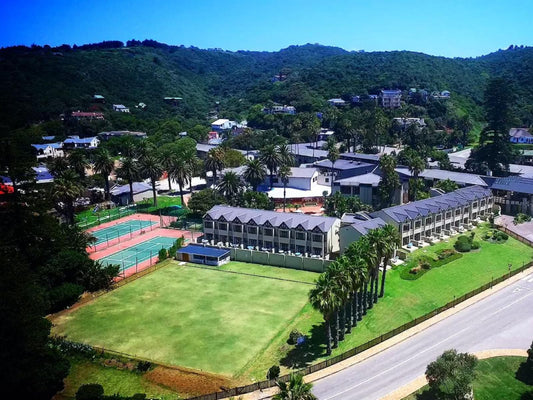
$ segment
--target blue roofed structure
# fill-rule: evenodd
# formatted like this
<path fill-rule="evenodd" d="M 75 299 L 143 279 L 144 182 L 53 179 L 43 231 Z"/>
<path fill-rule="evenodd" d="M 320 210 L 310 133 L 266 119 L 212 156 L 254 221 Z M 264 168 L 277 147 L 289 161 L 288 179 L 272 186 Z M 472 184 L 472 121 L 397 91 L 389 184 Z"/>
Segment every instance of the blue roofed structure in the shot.
<path fill-rule="evenodd" d="M 222 265 L 230 260 L 230 249 L 222 248 L 201 245 L 199 244 L 189 244 L 189 245 L 178 250 L 177 255 L 178 259 L 185 262 L 191 262 L 199 264 L 218 266 Z"/>

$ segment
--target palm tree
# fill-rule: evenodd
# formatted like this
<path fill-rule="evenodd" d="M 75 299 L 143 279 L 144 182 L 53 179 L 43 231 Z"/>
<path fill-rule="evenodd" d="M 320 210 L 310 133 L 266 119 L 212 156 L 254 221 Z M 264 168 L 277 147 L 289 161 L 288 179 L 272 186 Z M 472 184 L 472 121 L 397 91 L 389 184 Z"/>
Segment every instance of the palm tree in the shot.
<path fill-rule="evenodd" d="M 52 188 L 51 196 L 57 201 L 63 203 L 63 207 L 61 207 L 62 212 L 68 224 L 73 225 L 74 223 L 74 206 L 73 204 L 75 199 L 82 195 L 83 191 L 83 187 L 79 182 L 79 175 L 73 170 L 68 168 L 60 177 L 55 179 Z"/>
<path fill-rule="evenodd" d="M 303 375 L 299 374 L 291 374 L 290 378 L 288 383 L 284 382 L 277 382 L 277 386 L 279 387 L 280 392 L 273 396 L 273 400 L 315 400 L 318 398 L 312 394 L 311 391 L 313 385 L 310 383 L 304 383 Z"/>
<path fill-rule="evenodd" d="M 217 179 L 217 172 L 222 170 L 224 167 L 224 150 L 218 147 L 212 149 L 208 152 L 207 157 L 205 161 L 205 168 L 213 173 L 213 184 L 216 185 Z"/>
<path fill-rule="evenodd" d="M 52 160 L 47 161 L 47 165 L 50 172 L 55 178 L 59 177 L 69 169 L 69 163 L 67 158 L 63 157 L 58 157 L 54 158 L 50 159 Z"/>
<path fill-rule="evenodd" d="M 418 181 L 419 174 L 425 169 L 425 162 L 423 158 L 419 156 L 411 157 L 408 161 L 408 166 L 409 170 L 413 176 L 415 181 Z M 418 190 L 414 190 L 413 195 L 413 200 L 416 201 L 417 191 Z"/>
<path fill-rule="evenodd" d="M 172 177 L 171 176 L 171 171 L 174 165 L 177 161 L 179 157 L 175 148 L 174 143 L 170 143 L 161 147 L 160 152 L 160 161 L 162 166 L 167 173 L 169 189 L 169 191 L 172 191 L 171 182 Z"/>
<path fill-rule="evenodd" d="M 309 292 L 309 301 L 313 308 L 321 313 L 324 319 L 326 332 L 327 356 L 331 355 L 332 349 L 331 320 L 332 314 L 338 305 L 338 298 L 335 293 L 334 284 L 326 273 L 322 273 L 318 278 L 316 282 L 316 286 Z"/>
<path fill-rule="evenodd" d="M 273 177 L 282 161 L 283 161 L 277 147 L 274 145 L 266 145 L 260 152 L 259 159 L 268 169 L 270 173 L 270 188 L 274 187 L 273 186 Z"/>
<path fill-rule="evenodd" d="M 105 186 L 106 200 L 110 200 L 110 193 L 109 176 L 113 170 L 114 166 L 114 160 L 111 156 L 108 150 L 104 148 L 99 148 L 94 156 L 94 168 L 96 172 L 100 173 L 103 177 L 105 181 Z"/>
<path fill-rule="evenodd" d="M 278 172 L 278 176 L 281 180 L 283 184 L 284 191 L 283 192 L 284 199 L 283 204 L 283 212 L 285 212 L 286 204 L 286 187 L 289 181 L 290 176 L 292 175 L 291 169 L 288 165 L 284 165 L 282 166 L 281 166 Z"/>
<path fill-rule="evenodd" d="M 294 165 L 294 158 L 291 152 L 290 146 L 286 144 L 282 144 L 278 146 L 278 152 L 280 156 L 281 162 L 282 165 L 286 165 L 290 167 Z"/>
<path fill-rule="evenodd" d="M 240 178 L 236 173 L 232 171 L 227 171 L 223 176 L 220 182 L 217 187 L 218 192 L 226 198 L 230 205 L 234 205 L 237 203 L 237 199 L 243 188 L 243 184 Z"/>
<path fill-rule="evenodd" d="M 331 191 L 333 194 L 334 174 L 335 174 L 334 167 L 335 163 L 339 158 L 339 151 L 334 142 L 332 141 L 328 141 L 328 155 L 327 157 L 329 161 L 331 161 L 332 165 L 331 180 Z"/>
<path fill-rule="evenodd" d="M 379 266 L 381 261 L 382 255 L 382 237 L 380 229 L 371 229 L 365 237 L 368 239 L 369 247 L 369 251 L 373 258 L 368 257 L 370 262 L 368 266 L 371 280 L 370 286 L 369 301 L 368 308 L 372 308 L 374 303 L 377 301 L 377 293 L 379 278 Z"/>
<path fill-rule="evenodd" d="M 335 312 L 335 331 L 333 348 L 338 347 L 338 341 L 344 340 L 346 321 L 346 305 L 347 305 L 350 293 L 350 281 L 347 268 L 345 266 L 345 260 L 341 258 L 342 259 L 336 260 L 330 264 L 326 272 L 334 283 L 334 291 L 338 301 L 338 306 Z"/>
<path fill-rule="evenodd" d="M 181 203 L 182 205 L 186 204 L 184 202 L 183 189 L 186 183 L 189 182 L 189 177 L 191 173 L 192 166 L 186 159 L 177 157 L 173 159 L 169 169 L 167 171 L 169 179 L 169 183 L 171 178 L 177 181 L 179 187 Z"/>
<path fill-rule="evenodd" d="M 68 157 L 68 163 L 76 172 L 81 180 L 85 180 L 85 168 L 89 165 L 87 157 L 85 150 L 80 149 L 76 149 L 71 151 Z"/>
<path fill-rule="evenodd" d="M 257 191 L 257 187 L 263 182 L 266 176 L 266 170 L 264 164 L 258 159 L 255 159 L 247 161 L 246 168 L 243 175 L 244 179 L 252 186 L 253 191 Z"/>
<path fill-rule="evenodd" d="M 149 178 L 151 183 L 153 195 L 153 201 L 154 207 L 157 207 L 157 200 L 156 183 L 161 176 L 163 172 L 163 168 L 160 163 L 160 159 L 155 151 L 151 151 L 141 158 L 140 162 L 140 166 L 142 171 L 145 176 Z"/>
<path fill-rule="evenodd" d="M 350 288 L 352 292 L 351 297 L 352 301 L 351 312 L 351 319 L 353 328 L 357 326 L 357 321 L 362 319 L 361 309 L 360 305 L 362 300 L 362 296 L 361 294 L 363 286 L 367 279 L 367 271 L 366 264 L 362 258 L 357 254 L 346 252 L 345 257 L 348 261 L 348 273 Z"/>
<path fill-rule="evenodd" d="M 398 230 L 392 224 L 388 224 L 381 228 L 383 233 L 385 246 L 383 253 L 384 258 L 383 263 L 384 266 L 382 276 L 381 283 L 381 287 L 379 297 L 383 297 L 385 288 L 386 276 L 386 267 L 388 263 L 392 257 L 396 248 L 400 245 L 400 236 Z"/>
<path fill-rule="evenodd" d="M 367 236 L 363 236 L 357 241 L 352 243 L 348 249 L 346 254 L 351 258 L 358 256 L 363 260 L 366 268 L 366 275 L 361 289 L 361 297 L 359 303 L 359 321 L 362 317 L 362 315 L 366 315 L 367 309 L 369 305 L 368 286 L 369 280 L 371 279 L 375 265 L 376 256 L 373 248 Z"/>
<path fill-rule="evenodd" d="M 135 179 L 137 179 L 139 172 L 138 162 L 134 159 L 130 157 L 126 157 L 122 160 L 120 168 L 119 167 L 117 171 L 117 175 L 128 182 L 130 190 L 130 204 L 133 204 L 134 200 L 133 195 L 133 183 Z"/>

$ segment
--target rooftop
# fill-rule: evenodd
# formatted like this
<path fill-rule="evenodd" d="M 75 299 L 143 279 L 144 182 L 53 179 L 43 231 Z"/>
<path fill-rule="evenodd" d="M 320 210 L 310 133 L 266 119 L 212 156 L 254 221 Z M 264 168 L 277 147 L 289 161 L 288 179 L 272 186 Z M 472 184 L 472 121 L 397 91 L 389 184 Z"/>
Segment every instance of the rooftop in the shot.
<path fill-rule="evenodd" d="M 386 208 L 370 215 L 377 217 L 383 212 L 396 222 L 402 222 L 424 216 L 430 214 L 469 204 L 471 201 L 485 197 L 491 196 L 491 191 L 487 188 L 479 186 L 469 186 L 446 194 L 402 205 Z"/>
<path fill-rule="evenodd" d="M 203 256 L 219 258 L 222 257 L 226 257 L 230 252 L 231 250 L 212 247 L 205 246 L 196 244 L 190 244 L 186 246 L 177 250 L 177 253 L 183 253 Z"/>
<path fill-rule="evenodd" d="M 372 172 L 364 174 L 341 179 L 335 181 L 336 184 L 340 184 L 342 186 L 359 186 L 360 184 L 364 184 L 371 185 L 375 187 L 378 186 L 381 180 L 381 176 L 375 173 Z"/>
<path fill-rule="evenodd" d="M 361 221 L 356 222 L 350 225 L 354 228 L 354 229 L 363 235 L 365 235 L 371 230 L 376 229 L 382 227 L 386 225 L 386 222 L 381 219 L 382 218 L 377 217 L 369 220 Z"/>
<path fill-rule="evenodd" d="M 151 186 L 148 184 L 144 182 L 133 182 L 132 187 L 133 185 L 133 194 L 143 193 L 144 192 L 152 190 Z M 130 193 L 129 183 L 125 185 L 118 185 L 114 187 L 110 190 L 110 193 L 114 196 L 119 196 L 123 194 Z"/>
<path fill-rule="evenodd" d="M 328 158 L 323 160 L 317 161 L 313 164 L 319 168 L 333 168 L 333 166 L 335 170 L 343 170 L 362 169 L 366 169 L 370 170 L 376 168 L 375 164 L 370 164 L 365 162 L 354 160 L 339 159 L 333 164 Z"/>
<path fill-rule="evenodd" d="M 271 224 L 274 227 L 279 227 L 283 224 L 288 228 L 293 229 L 299 227 L 305 230 L 312 230 L 316 229 L 322 232 L 328 232 L 338 219 L 331 217 L 313 216 L 297 213 L 287 213 L 271 211 L 217 205 L 207 212 L 204 218 L 208 217 L 215 220 L 222 218 L 228 221 L 233 221 L 237 220 L 241 223 L 246 224 L 252 221 L 259 225 Z"/>
<path fill-rule="evenodd" d="M 490 187 L 496 190 L 502 190 L 516 192 L 520 193 L 533 194 L 533 179 L 516 176 L 510 176 L 506 177 L 494 178 L 494 180 Z"/>
<path fill-rule="evenodd" d="M 438 169 L 426 169 L 420 173 L 419 176 L 424 178 L 442 180 L 449 179 L 454 182 L 461 184 L 487 186 L 487 184 L 480 176 L 475 174 L 458 172 Z M 411 177 L 412 175 L 408 168 L 400 167 L 395 170 L 400 174 L 406 176 Z"/>

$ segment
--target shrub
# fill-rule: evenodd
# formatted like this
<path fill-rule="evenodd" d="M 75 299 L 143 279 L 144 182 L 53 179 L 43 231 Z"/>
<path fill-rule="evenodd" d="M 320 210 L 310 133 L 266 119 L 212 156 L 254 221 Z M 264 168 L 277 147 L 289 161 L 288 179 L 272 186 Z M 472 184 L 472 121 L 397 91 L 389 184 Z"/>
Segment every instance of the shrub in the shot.
<path fill-rule="evenodd" d="M 435 268 L 440 267 L 451 262 L 456 260 L 462 257 L 463 255 L 460 253 L 454 252 L 454 254 L 453 254 L 448 257 L 444 259 L 440 259 L 432 263 L 432 267 Z"/>
<path fill-rule="evenodd" d="M 422 269 L 429 270 L 431 268 L 431 264 L 427 262 L 424 262 L 420 264 L 420 266 Z"/>
<path fill-rule="evenodd" d="M 295 329 L 290 332 L 289 337 L 287 341 L 288 344 L 295 345 L 300 337 L 304 335 L 299 331 Z"/>
<path fill-rule="evenodd" d="M 145 372 L 149 370 L 150 369 L 152 365 L 151 362 L 147 361 L 139 361 L 137 364 L 136 369 L 141 372 Z"/>
<path fill-rule="evenodd" d="M 454 245 L 454 247 L 457 251 L 462 252 L 468 252 L 470 251 L 472 247 L 471 240 L 470 238 L 464 235 L 460 235 L 457 239 Z"/>
<path fill-rule="evenodd" d="M 98 400 L 103 399 L 104 391 L 103 387 L 98 384 L 87 384 L 80 386 L 76 394 L 76 400 Z"/>
<path fill-rule="evenodd" d="M 276 379 L 279 377 L 280 373 L 280 367 L 276 365 L 272 365 L 274 366 L 270 367 L 267 373 L 267 377 L 266 378 L 270 380 Z"/>
<path fill-rule="evenodd" d="M 476 250 L 480 248 L 480 243 L 477 241 L 473 241 L 472 244 L 471 248 L 473 249 L 471 250 Z"/>
<path fill-rule="evenodd" d="M 163 248 L 159 250 L 159 252 L 158 257 L 159 261 L 163 261 L 163 260 L 167 259 L 168 255 L 167 249 Z"/>
<path fill-rule="evenodd" d="M 49 295 L 50 304 L 50 308 L 51 312 L 56 312 L 61 310 L 75 303 L 79 299 L 81 295 L 84 291 L 83 287 L 79 285 L 67 282 L 61 285 L 50 290 Z"/>
<path fill-rule="evenodd" d="M 456 252 L 454 249 L 443 249 L 439 251 L 438 250 L 437 255 L 440 260 L 445 259 L 457 253 Z"/>
<path fill-rule="evenodd" d="M 506 233 L 499 231 L 497 231 L 494 236 L 495 236 L 498 241 L 506 241 L 508 239 L 508 235 Z"/>
<path fill-rule="evenodd" d="M 514 217 L 513 222 L 514 225 L 520 224 L 526 222 L 530 222 L 531 220 L 531 216 L 528 215 L 523 213 L 519 213 Z"/>

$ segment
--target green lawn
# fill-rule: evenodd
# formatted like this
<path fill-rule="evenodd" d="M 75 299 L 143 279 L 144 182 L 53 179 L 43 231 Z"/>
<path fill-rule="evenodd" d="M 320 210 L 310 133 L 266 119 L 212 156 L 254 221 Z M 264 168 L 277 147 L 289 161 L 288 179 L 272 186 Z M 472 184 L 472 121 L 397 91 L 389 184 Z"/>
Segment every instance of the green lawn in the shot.
<path fill-rule="evenodd" d="M 168 266 L 106 294 L 56 321 L 52 333 L 67 336 L 69 340 L 87 343 L 172 364 L 203 370 L 228 376 L 238 375 L 245 366 L 261 355 L 278 333 L 286 330 L 291 319 L 298 315 L 307 302 L 307 295 L 312 285 L 216 271 L 179 265 L 172 261 Z M 229 269 L 244 269 L 270 275 L 276 270 L 268 271 L 266 267 L 236 263 L 223 267 Z M 288 277 L 296 277 L 300 280 L 312 281 L 316 275 L 310 272 L 286 270 L 284 274 Z"/>
<path fill-rule="evenodd" d="M 122 217 L 133 214 L 135 212 L 135 208 L 125 207 L 115 207 L 117 208 L 100 210 L 96 212 L 93 212 L 94 207 L 76 214 L 75 218 L 76 222 L 82 229 L 87 229 L 99 225 L 99 224 L 115 220 Z"/>
<path fill-rule="evenodd" d="M 152 213 L 158 210 L 163 209 L 167 209 L 171 208 L 175 206 L 181 206 L 181 200 L 180 196 L 157 196 L 157 207 L 153 207 L 153 199 L 151 196 L 150 198 L 136 203 L 138 212 L 147 213 Z"/>
<path fill-rule="evenodd" d="M 463 257 L 441 267 L 432 269 L 416 280 L 411 281 L 400 279 L 401 268 L 410 268 L 405 266 L 387 272 L 386 295 L 368 313 L 353 332 L 333 352 L 334 356 L 366 342 L 429 312 L 470 291 L 508 272 L 508 264 L 512 262 L 512 268 L 515 269 L 533 259 L 533 249 L 512 238 L 501 244 L 494 244 L 482 240 L 480 234 L 486 227 L 476 228 L 476 239 L 481 243 L 481 249 L 475 252 L 465 253 Z M 301 367 L 324 359 L 325 351 L 325 343 L 322 317 L 307 304 L 285 332 L 281 332 L 261 358 L 256 359 L 246 372 L 246 376 L 259 379 L 270 366 L 281 361 L 282 366 L 296 366 Z M 308 347 L 298 351 L 284 343 L 291 328 L 297 328 L 311 337 Z M 410 257 L 417 257 L 446 247 L 451 248 L 456 238 L 413 252 Z"/>
<path fill-rule="evenodd" d="M 65 380 L 65 389 L 58 395 L 58 399 L 74 399 L 76 392 L 80 386 L 84 384 L 95 383 L 102 385 L 105 395 L 112 395 L 119 392 L 122 396 L 131 396 L 137 393 L 146 393 L 148 398 L 156 397 L 165 400 L 176 399 L 177 393 L 166 387 L 150 381 L 145 377 L 143 373 L 126 370 L 122 370 L 112 367 L 108 367 L 96 362 L 91 361 L 78 357 L 68 357 L 71 365 L 69 374 Z"/>
<path fill-rule="evenodd" d="M 476 400 L 492 400 L 496 399 L 515 400 L 520 400 L 522 395 L 529 391 L 533 391 L 533 386 L 529 386 L 515 378 L 515 374 L 520 364 L 527 358 L 523 357 L 495 357 L 490 359 L 480 360 L 476 369 L 477 375 L 473 385 L 474 391 L 474 396 Z M 425 387 L 403 399 L 406 400 L 430 400 L 434 398 L 429 391 L 428 386 Z"/>

